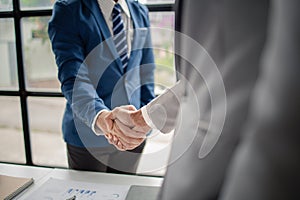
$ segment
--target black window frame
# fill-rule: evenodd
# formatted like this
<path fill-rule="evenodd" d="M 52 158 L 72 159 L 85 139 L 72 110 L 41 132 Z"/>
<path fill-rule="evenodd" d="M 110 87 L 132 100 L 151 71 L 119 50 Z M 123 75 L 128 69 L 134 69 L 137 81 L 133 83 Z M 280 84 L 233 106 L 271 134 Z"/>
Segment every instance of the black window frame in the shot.
<path fill-rule="evenodd" d="M 18 90 L 0 90 L 0 96 L 11 96 L 19 97 L 20 101 L 22 123 L 23 129 L 23 133 L 25 152 L 25 156 L 26 160 L 25 165 L 34 166 L 41 166 L 48 167 L 50 166 L 38 165 L 34 164 L 32 158 L 30 131 L 29 123 L 28 106 L 27 97 L 50 97 L 48 98 L 56 97 L 63 97 L 62 93 L 58 92 L 43 92 L 31 91 L 26 88 L 26 83 L 24 63 L 23 54 L 22 33 L 21 22 L 22 18 L 52 16 L 52 9 L 29 9 L 23 10 L 21 9 L 20 0 L 12 0 L 13 7 L 13 11 L 0 11 L 0 19 L 8 18 L 14 20 L 15 39 L 16 55 L 17 63 L 18 85 Z M 174 3 L 163 3 L 159 4 L 146 4 L 150 12 L 169 12 L 174 11 Z M 0 161 L 2 163 L 12 163 L 10 162 Z M 19 163 L 13 163 L 16 164 L 21 164 Z"/>

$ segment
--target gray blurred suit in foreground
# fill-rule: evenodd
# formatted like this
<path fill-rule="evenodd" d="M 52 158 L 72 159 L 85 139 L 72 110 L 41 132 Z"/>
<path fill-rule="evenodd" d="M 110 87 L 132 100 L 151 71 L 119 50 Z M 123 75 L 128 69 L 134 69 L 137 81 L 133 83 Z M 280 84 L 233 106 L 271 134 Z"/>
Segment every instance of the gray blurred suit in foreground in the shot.
<path fill-rule="evenodd" d="M 265 200 L 300 199 L 300 88 L 300 25 L 299 21 L 300 17 L 300 0 L 277 0 L 272 2 L 272 12 L 271 14 L 268 39 L 266 45 L 260 76 L 254 91 L 250 108 L 249 118 L 244 136 L 237 150 L 225 183 L 221 199 L 230 200 L 240 199 L 249 200 Z"/>
<path fill-rule="evenodd" d="M 294 174 L 297 181 L 291 182 L 293 187 L 299 179 L 299 174 L 296 168 L 299 164 L 299 127 L 294 125 L 299 118 L 293 118 L 299 108 L 299 85 L 296 63 L 299 67 L 299 25 L 296 11 L 299 7 L 299 1 L 261 0 L 184 0 L 176 2 L 176 30 L 203 46 L 215 63 L 211 62 L 205 51 L 197 51 L 187 42 L 183 42 L 182 37 L 175 35 L 176 48 L 176 68 L 179 74 L 178 78 L 183 79 L 184 91 L 179 94 L 171 94 L 172 98 L 176 98 L 173 104 L 168 99 L 170 95 L 164 95 L 150 103 L 147 107 L 150 117 L 156 126 L 165 133 L 171 130 L 175 121 L 173 112 L 179 112 L 169 165 L 159 199 L 170 200 L 194 199 L 201 200 L 219 199 L 221 188 L 225 188 L 222 194 L 225 199 L 276 199 L 269 195 L 273 187 L 280 194 L 286 194 L 285 186 L 294 192 L 288 185 L 288 173 Z M 208 88 L 213 88 L 222 93 L 217 82 L 218 76 L 212 69 L 217 66 L 225 87 L 226 94 L 225 98 L 217 95 L 212 98 Z M 201 149 L 207 142 L 213 144 L 212 150 L 206 155 L 201 157 Z M 284 188 L 280 190 L 276 177 L 276 170 L 284 180 Z M 281 163 L 268 163 L 272 157 L 278 156 Z M 283 17 L 288 14 L 289 6 L 294 7 L 290 17 Z M 278 142 L 283 142 L 284 151 L 279 150 Z M 255 100 L 251 107 L 251 117 L 249 118 L 249 109 L 251 100 Z M 224 125 L 221 117 L 225 111 L 226 115 Z M 207 132 L 208 124 L 212 125 L 212 132 Z M 230 164 L 236 150 L 235 162 Z M 230 165 L 232 173 L 226 174 Z M 221 127 L 221 136 L 216 130 Z M 293 149 L 288 149 L 289 145 L 293 145 Z M 229 180 L 224 184 L 225 176 Z M 257 144 L 262 149 L 255 149 Z M 254 92 L 258 77 L 259 81 Z M 237 148 L 242 138 L 241 146 Z M 278 164 L 277 168 L 272 164 Z M 273 185 L 268 181 L 274 181 Z M 285 48 L 280 49 L 280 45 Z M 287 163 L 291 164 L 289 168 Z"/>

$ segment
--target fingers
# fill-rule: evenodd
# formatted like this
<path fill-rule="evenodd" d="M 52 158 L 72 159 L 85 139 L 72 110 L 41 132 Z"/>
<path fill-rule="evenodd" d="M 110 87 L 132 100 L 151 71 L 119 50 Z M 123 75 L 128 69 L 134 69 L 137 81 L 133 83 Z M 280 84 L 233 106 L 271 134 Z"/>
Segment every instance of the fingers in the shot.
<path fill-rule="evenodd" d="M 140 141 L 144 139 L 136 138 L 132 138 L 124 134 L 115 122 L 113 128 L 110 133 L 118 138 L 119 142 L 120 140 L 122 144 L 127 147 L 132 145 L 136 145 L 142 142 Z M 117 141 L 112 141 L 112 143 L 116 144 Z"/>
<path fill-rule="evenodd" d="M 139 126 L 135 126 L 132 130 L 139 132 L 145 133 L 144 134 L 146 138 L 146 134 L 152 129 L 148 126 L 142 126 L 144 127 Z"/>
<path fill-rule="evenodd" d="M 131 111 L 136 111 L 137 109 L 132 105 L 123 105 L 125 106 L 120 106 L 120 108 Z"/>
<path fill-rule="evenodd" d="M 113 132 L 117 135 L 119 140 L 122 144 L 122 145 L 126 147 L 126 149 L 132 149 L 132 148 L 137 146 L 141 144 L 145 139 L 146 138 L 134 138 L 127 135 L 122 131 L 118 125 L 118 124 L 122 125 L 122 123 L 117 122 L 117 119 L 114 124 L 114 128 Z"/>
<path fill-rule="evenodd" d="M 146 138 L 146 136 L 144 132 L 141 132 L 128 127 L 129 126 L 124 125 L 120 120 L 116 119 L 115 122 L 118 127 L 122 133 L 123 133 L 127 136 L 133 138 Z"/>
<path fill-rule="evenodd" d="M 116 134 L 123 145 L 127 147 L 134 145 L 138 145 L 145 139 L 143 138 L 135 138 L 125 135 L 123 131 L 119 127 L 117 122 L 115 122 L 113 132 L 114 133 Z"/>
<path fill-rule="evenodd" d="M 103 112 L 104 115 L 100 114 L 103 120 L 102 123 L 102 127 L 104 126 L 106 130 L 105 132 L 105 136 L 110 144 L 114 145 L 117 149 L 121 151 L 134 149 L 138 146 L 145 140 L 146 136 L 146 132 L 142 129 L 133 129 L 134 125 L 131 118 L 131 114 L 137 111 L 135 107 L 131 105 L 124 106 L 118 107 L 109 112 Z"/>
<path fill-rule="evenodd" d="M 118 140 L 117 136 L 115 136 L 111 134 L 105 134 L 105 136 L 110 144 L 114 145 L 118 150 L 123 151 L 127 150 L 125 146 L 123 146 L 123 144 Z"/>
<path fill-rule="evenodd" d="M 116 135 L 110 134 L 105 134 L 105 136 L 110 144 L 114 145 L 118 150 L 123 151 L 127 150 L 131 150 L 139 146 L 144 140 L 142 140 L 137 144 L 128 144 L 124 145 Z"/>
<path fill-rule="evenodd" d="M 129 109 L 125 109 L 123 108 L 124 106 L 122 107 L 118 107 L 116 108 L 112 111 L 114 119 L 118 119 L 120 121 L 125 125 L 131 128 L 134 127 L 133 121 L 132 121 L 131 117 L 131 113 L 136 112 L 132 110 L 135 109 L 133 106 L 131 107 L 128 106 Z M 130 108 L 131 110 L 129 110 Z"/>

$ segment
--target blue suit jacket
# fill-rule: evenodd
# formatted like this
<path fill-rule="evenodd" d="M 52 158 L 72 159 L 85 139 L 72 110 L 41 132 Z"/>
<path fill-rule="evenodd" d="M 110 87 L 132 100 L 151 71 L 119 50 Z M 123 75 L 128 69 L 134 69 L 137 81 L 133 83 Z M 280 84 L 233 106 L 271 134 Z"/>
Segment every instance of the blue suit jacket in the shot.
<path fill-rule="evenodd" d="M 135 30 L 133 34 L 132 48 L 126 74 L 122 68 L 122 64 L 116 50 L 108 27 L 96 0 L 59 0 L 54 4 L 53 14 L 49 24 L 48 32 L 50 37 L 58 68 L 58 77 L 61 83 L 61 89 L 63 94 L 67 100 L 66 108 L 63 119 L 63 130 L 64 140 L 69 144 L 77 146 L 96 147 L 109 145 L 104 136 L 96 136 L 91 129 L 93 120 L 97 113 L 103 109 L 112 109 L 117 106 L 131 104 L 138 108 L 146 104 L 154 98 L 154 59 L 151 44 L 151 38 L 149 28 L 149 21 L 147 8 L 136 1 L 128 0 L 127 2 L 133 24 Z"/>

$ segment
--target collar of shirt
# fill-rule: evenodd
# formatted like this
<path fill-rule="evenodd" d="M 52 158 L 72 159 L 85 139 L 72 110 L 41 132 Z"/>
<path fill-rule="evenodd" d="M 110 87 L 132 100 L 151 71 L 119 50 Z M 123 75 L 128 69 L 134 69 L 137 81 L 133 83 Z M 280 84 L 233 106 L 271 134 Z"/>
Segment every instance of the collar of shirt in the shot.
<path fill-rule="evenodd" d="M 110 18 L 112 14 L 112 11 L 115 5 L 116 4 L 114 0 L 98 0 L 98 3 L 104 16 L 107 22 Z M 120 5 L 123 11 L 126 15 L 129 19 L 130 17 L 130 13 L 127 4 L 125 0 L 118 0 L 118 2 Z"/>

